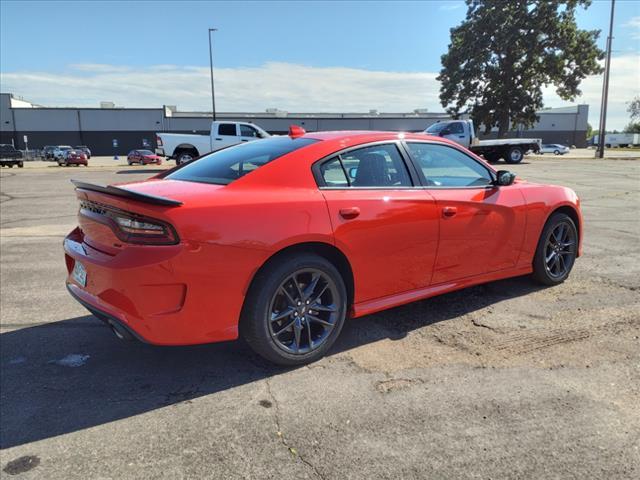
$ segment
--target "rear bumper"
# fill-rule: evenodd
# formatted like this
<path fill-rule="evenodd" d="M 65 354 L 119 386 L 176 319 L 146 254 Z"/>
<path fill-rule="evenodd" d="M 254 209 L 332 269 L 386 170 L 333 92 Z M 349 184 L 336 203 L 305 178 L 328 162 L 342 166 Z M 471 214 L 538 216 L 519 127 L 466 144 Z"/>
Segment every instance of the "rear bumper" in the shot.
<path fill-rule="evenodd" d="M 118 332 L 119 335 L 126 339 L 135 339 L 144 343 L 149 343 L 119 318 L 108 312 L 99 309 L 84 299 L 80 289 L 71 283 L 67 283 L 67 289 L 71 296 L 82 305 L 97 318 L 104 322 L 114 330 Z"/>
<path fill-rule="evenodd" d="M 129 246 L 114 254 L 102 252 L 85 243 L 82 231 L 77 227 L 64 240 L 65 260 L 68 274 L 66 284 L 71 295 L 96 316 L 112 326 L 121 326 L 141 341 L 156 345 L 187 345 L 217 342 L 236 339 L 238 335 L 238 322 L 250 271 L 245 271 L 242 276 L 235 275 L 247 258 L 254 262 L 244 250 L 236 248 L 228 249 L 201 244 L 196 246 L 185 244 L 165 246 Z M 82 263 L 86 272 L 86 285 L 78 285 L 72 274 L 76 262 Z"/>

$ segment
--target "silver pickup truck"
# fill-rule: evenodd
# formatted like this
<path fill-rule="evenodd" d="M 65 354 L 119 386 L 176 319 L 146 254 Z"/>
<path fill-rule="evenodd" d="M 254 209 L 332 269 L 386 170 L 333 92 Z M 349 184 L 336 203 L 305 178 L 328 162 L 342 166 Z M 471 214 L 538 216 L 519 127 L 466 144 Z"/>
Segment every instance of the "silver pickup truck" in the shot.
<path fill-rule="evenodd" d="M 479 140 L 475 134 L 474 126 L 472 120 L 450 120 L 435 123 L 427 128 L 424 133 L 449 139 L 467 148 L 476 154 L 482 156 L 489 162 L 497 162 L 502 158 L 508 163 L 513 164 L 520 163 L 528 151 L 538 152 L 541 148 L 542 140 L 537 138 L 517 138 L 486 140 Z"/>

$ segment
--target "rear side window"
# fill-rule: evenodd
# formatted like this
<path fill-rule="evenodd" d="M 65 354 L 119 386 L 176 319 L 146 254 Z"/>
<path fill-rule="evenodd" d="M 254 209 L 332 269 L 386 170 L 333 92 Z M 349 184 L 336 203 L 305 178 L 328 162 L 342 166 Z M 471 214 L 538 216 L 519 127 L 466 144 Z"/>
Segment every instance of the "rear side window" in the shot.
<path fill-rule="evenodd" d="M 297 138 L 293 139 L 287 136 L 282 136 L 241 144 L 214 152 L 195 161 L 186 164 L 165 177 L 169 179 L 226 185 L 241 177 L 282 156 L 318 141 L 310 138 Z"/>
<path fill-rule="evenodd" d="M 232 136 L 236 136 L 236 124 L 231 124 L 223 123 L 219 125 L 218 135 Z"/>
<path fill-rule="evenodd" d="M 383 144 L 351 150 L 323 164 L 320 169 L 326 187 L 368 187 L 391 188 L 413 186 L 409 174 L 402 158 L 395 144 Z"/>

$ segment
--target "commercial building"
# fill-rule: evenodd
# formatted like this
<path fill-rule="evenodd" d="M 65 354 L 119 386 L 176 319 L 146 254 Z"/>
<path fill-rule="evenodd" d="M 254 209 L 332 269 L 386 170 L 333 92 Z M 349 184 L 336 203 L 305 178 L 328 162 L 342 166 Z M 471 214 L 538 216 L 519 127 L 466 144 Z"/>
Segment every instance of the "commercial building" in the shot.
<path fill-rule="evenodd" d="M 208 134 L 210 129 L 211 114 L 206 112 L 180 112 L 175 107 L 165 106 L 158 108 L 128 108 L 116 107 L 112 102 L 101 102 L 101 108 L 54 108 L 37 105 L 16 97 L 9 93 L 1 93 L 0 98 L 0 143 L 12 143 L 18 148 L 41 148 L 46 145 L 88 145 L 95 155 L 123 154 L 134 148 L 155 148 L 155 132 L 166 132 Z M 285 133 L 291 124 L 300 125 L 308 131 L 331 130 L 367 130 L 422 131 L 434 122 L 449 118 L 447 113 L 435 113 L 419 110 L 409 113 L 380 113 L 376 111 L 365 113 L 291 113 L 269 108 L 265 113 L 227 112 L 217 113 L 217 120 L 252 122 L 272 133 Z M 542 138 L 544 143 L 558 143 L 580 147 L 586 146 L 588 104 L 569 107 L 539 111 L 540 120 L 532 129 L 513 131 L 512 135 L 527 138 Z"/>

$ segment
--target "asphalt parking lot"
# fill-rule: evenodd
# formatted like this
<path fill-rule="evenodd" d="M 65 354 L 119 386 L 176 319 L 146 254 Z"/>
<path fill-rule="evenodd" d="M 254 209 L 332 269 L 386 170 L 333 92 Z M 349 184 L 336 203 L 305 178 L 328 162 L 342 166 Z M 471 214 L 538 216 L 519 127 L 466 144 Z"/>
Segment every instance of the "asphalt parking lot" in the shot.
<path fill-rule="evenodd" d="M 158 167 L 120 166 L 121 161 L 67 169 L 45 164 L 0 171 L 1 195 L 0 465 L 2 478 L 86 479 L 155 478 L 399 479 L 426 478 L 639 478 L 640 467 L 640 160 L 566 160 L 548 155 L 509 168 L 528 180 L 568 185 L 580 194 L 585 218 L 584 253 L 565 285 L 543 289 L 525 277 L 487 284 L 350 321 L 328 357 L 310 366 L 289 370 L 270 367 L 237 342 L 197 347 L 163 348 L 121 342 L 66 294 L 62 238 L 75 225 L 76 203 L 69 177 L 103 184 L 145 178 Z"/>

